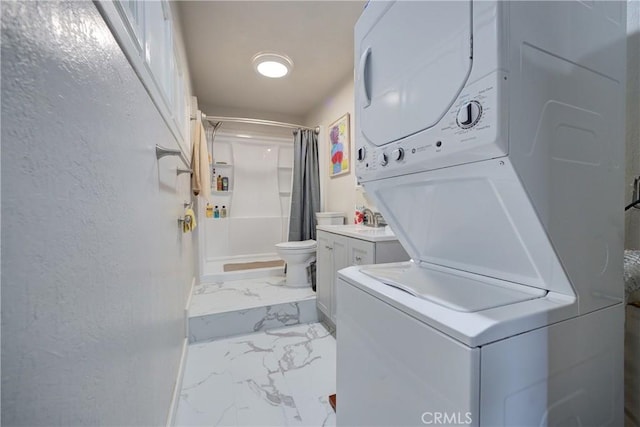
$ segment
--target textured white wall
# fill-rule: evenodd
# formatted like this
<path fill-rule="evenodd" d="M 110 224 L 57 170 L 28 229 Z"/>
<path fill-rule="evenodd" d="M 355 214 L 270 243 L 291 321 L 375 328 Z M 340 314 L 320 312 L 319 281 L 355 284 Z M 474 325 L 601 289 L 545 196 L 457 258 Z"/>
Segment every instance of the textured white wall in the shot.
<path fill-rule="evenodd" d="M 627 102 L 626 129 L 626 182 L 628 183 L 625 200 L 630 202 L 632 198 L 632 185 L 634 177 L 640 176 L 640 0 L 628 0 L 627 15 Z M 625 247 L 631 249 L 640 249 L 640 210 L 632 209 L 625 214 L 626 225 L 625 240 Z"/>
<path fill-rule="evenodd" d="M 184 338 L 183 309 L 194 272 L 192 237 L 179 232 L 176 221 L 189 194 L 189 176 L 176 177 L 177 158 L 155 159 L 154 144 L 177 148 L 176 143 L 92 2 L 2 2 L 2 130 L 2 265 L 2 425 L 163 425 L 166 420 Z"/>
<path fill-rule="evenodd" d="M 318 138 L 319 144 L 319 155 L 321 188 L 322 198 L 321 203 L 325 211 L 345 212 L 347 224 L 352 222 L 354 209 L 356 201 L 356 184 L 353 160 L 354 160 L 354 134 L 353 123 L 354 101 L 354 79 L 350 76 L 334 93 L 323 101 L 306 116 L 305 121 L 306 126 L 312 126 L 321 125 L 321 130 Z M 330 164 L 328 127 L 347 112 L 350 114 L 351 150 L 351 161 L 349 173 L 332 178 L 329 176 Z"/>

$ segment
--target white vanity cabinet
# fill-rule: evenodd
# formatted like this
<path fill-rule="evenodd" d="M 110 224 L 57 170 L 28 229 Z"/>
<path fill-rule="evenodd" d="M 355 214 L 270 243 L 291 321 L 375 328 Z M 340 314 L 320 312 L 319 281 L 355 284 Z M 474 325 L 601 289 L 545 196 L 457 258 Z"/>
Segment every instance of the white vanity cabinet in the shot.
<path fill-rule="evenodd" d="M 375 264 L 376 260 L 375 255 L 376 243 L 352 238 L 349 240 L 348 259 L 348 266 L 353 265 L 360 265 Z M 377 263 L 385 262 L 389 262 L 381 260 Z"/>
<path fill-rule="evenodd" d="M 409 256 L 392 233 L 383 229 L 366 229 L 361 226 L 343 225 L 318 226 L 317 237 L 317 261 L 316 280 L 317 306 L 327 320 L 335 326 L 336 322 L 336 309 L 338 302 L 336 298 L 336 287 L 337 271 L 352 265 L 365 265 L 404 261 L 409 260 Z"/>
<path fill-rule="evenodd" d="M 335 283 L 337 271 L 348 266 L 348 238 L 343 236 L 325 232 L 318 231 L 317 236 L 317 256 L 316 279 L 317 305 L 321 312 L 335 324 Z"/>

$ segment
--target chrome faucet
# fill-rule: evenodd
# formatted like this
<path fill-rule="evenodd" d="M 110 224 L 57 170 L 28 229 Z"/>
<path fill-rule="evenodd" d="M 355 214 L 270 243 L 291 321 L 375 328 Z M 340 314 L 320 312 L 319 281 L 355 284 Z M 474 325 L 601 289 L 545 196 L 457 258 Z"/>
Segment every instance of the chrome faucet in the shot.
<path fill-rule="evenodd" d="M 364 215 L 363 224 L 366 226 L 375 227 L 375 215 L 372 210 L 368 209 L 370 208 L 365 208 L 363 211 L 363 217 Z"/>
<path fill-rule="evenodd" d="M 363 222 L 365 226 L 374 227 L 382 227 L 387 225 L 381 213 L 377 212 L 374 212 L 366 207 L 363 212 L 364 218 Z"/>
<path fill-rule="evenodd" d="M 375 212 L 374 215 L 374 222 L 376 227 L 382 227 L 387 225 L 387 224 L 384 218 L 381 213 L 377 212 Z"/>

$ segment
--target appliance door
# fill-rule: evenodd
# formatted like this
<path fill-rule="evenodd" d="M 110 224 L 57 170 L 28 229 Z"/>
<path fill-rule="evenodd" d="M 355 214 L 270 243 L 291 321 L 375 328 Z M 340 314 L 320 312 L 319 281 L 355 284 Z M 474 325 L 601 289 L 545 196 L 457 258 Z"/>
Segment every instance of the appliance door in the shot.
<path fill-rule="evenodd" d="M 479 421 L 480 349 L 468 347 L 339 278 L 337 285 L 340 303 L 338 308 L 337 351 L 337 426 L 416 426 L 428 424 L 477 426 Z"/>
<path fill-rule="evenodd" d="M 452 105 L 466 82 L 472 66 L 471 22 L 472 18 L 471 1 L 430 1 L 424 2 L 400 1 L 392 4 L 372 26 L 361 30 L 362 34 L 357 34 L 358 58 L 356 81 L 356 107 L 361 123 L 362 135 L 377 147 L 431 127 L 438 123 Z"/>

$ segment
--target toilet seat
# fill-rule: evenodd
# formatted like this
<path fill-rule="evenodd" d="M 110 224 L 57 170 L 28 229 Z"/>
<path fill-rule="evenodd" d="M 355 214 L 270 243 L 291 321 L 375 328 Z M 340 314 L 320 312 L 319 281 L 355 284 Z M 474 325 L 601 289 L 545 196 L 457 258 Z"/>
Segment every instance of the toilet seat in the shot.
<path fill-rule="evenodd" d="M 317 242 L 314 240 L 307 240 L 303 241 L 283 242 L 275 245 L 278 250 L 283 251 L 300 251 L 315 250 L 317 247 Z"/>

